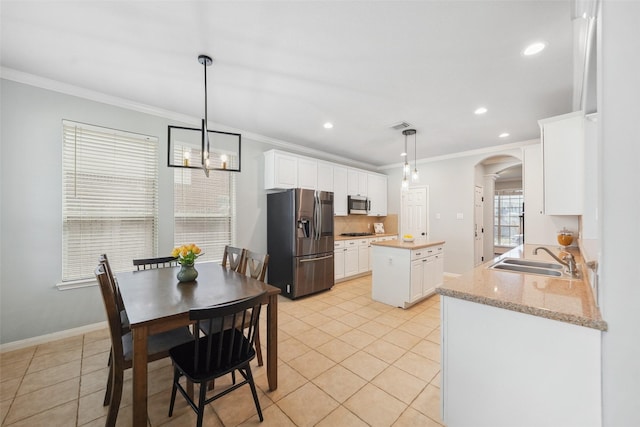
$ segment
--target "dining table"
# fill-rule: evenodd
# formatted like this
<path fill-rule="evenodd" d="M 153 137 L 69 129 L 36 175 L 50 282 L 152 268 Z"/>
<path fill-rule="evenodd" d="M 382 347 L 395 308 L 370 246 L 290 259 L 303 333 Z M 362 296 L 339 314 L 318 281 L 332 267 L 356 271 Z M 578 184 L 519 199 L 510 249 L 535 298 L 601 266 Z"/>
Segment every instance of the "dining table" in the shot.
<path fill-rule="evenodd" d="M 119 290 L 130 324 L 133 343 L 132 377 L 133 381 L 133 426 L 147 426 L 147 390 L 148 386 L 147 357 L 147 342 L 148 336 L 179 327 L 194 324 L 189 318 L 189 311 L 194 308 L 201 308 L 230 302 L 253 296 L 266 291 L 263 303 L 267 305 L 266 327 L 267 331 L 266 344 L 267 350 L 266 365 L 268 384 L 271 391 L 277 389 L 277 370 L 278 366 L 277 347 L 277 305 L 280 289 L 266 283 L 224 267 L 214 261 L 195 264 L 198 274 L 196 281 L 182 283 L 177 280 L 177 274 L 181 266 L 116 273 Z"/>

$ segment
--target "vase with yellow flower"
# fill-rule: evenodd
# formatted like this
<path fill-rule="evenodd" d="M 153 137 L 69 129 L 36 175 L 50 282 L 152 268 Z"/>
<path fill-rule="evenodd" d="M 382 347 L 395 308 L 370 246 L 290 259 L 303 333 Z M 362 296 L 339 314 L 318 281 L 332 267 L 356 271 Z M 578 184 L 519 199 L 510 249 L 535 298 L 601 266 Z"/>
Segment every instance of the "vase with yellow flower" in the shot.
<path fill-rule="evenodd" d="M 201 249 L 196 245 L 192 243 L 190 244 L 184 245 L 174 248 L 171 255 L 176 258 L 181 267 L 181 268 L 177 274 L 177 278 L 179 282 L 192 282 L 197 278 L 198 272 L 194 266 L 195 261 L 201 254 L 202 256 Z"/>

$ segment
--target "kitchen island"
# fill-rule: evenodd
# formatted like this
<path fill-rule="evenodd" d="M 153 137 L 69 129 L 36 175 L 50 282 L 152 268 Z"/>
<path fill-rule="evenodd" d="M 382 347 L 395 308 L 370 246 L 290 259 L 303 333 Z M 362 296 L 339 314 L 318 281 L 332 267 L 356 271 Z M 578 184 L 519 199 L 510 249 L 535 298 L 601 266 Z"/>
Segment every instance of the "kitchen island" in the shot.
<path fill-rule="evenodd" d="M 601 426 L 601 335 L 608 327 L 601 317 L 588 281 L 584 278 L 557 278 L 487 268 L 505 258 L 555 262 L 547 253 L 533 255 L 534 245 L 525 244 L 440 286 L 436 291 L 441 297 L 441 312 L 442 418 L 448 427 L 475 425 L 508 426 Z M 586 266 L 577 249 L 570 249 L 584 277 Z M 554 253 L 558 253 L 558 247 L 545 246 Z"/>
<path fill-rule="evenodd" d="M 434 294 L 436 287 L 442 284 L 444 260 L 444 241 L 417 240 L 413 242 L 405 242 L 401 240 L 371 242 L 372 248 L 372 299 L 387 304 L 397 307 L 406 308 Z"/>

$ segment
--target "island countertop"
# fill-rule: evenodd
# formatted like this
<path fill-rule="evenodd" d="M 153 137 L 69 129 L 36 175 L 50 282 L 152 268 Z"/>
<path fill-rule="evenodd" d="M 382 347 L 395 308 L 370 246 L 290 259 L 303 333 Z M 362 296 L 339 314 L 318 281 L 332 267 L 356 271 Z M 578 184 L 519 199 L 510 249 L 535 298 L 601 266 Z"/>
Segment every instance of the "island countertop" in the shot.
<path fill-rule="evenodd" d="M 395 240 L 391 240 L 374 242 L 371 243 L 372 245 L 390 247 L 394 248 L 414 250 L 415 249 L 421 249 L 433 246 L 443 245 L 446 241 L 433 241 L 417 239 L 412 242 L 405 242 L 400 239 Z"/>
<path fill-rule="evenodd" d="M 578 249 L 568 249 L 574 256 L 582 274 L 582 279 L 564 279 L 491 269 L 487 268 L 504 257 L 554 262 L 549 255 L 541 251 L 537 255 L 533 255 L 533 250 L 540 245 L 523 244 L 487 263 L 481 265 L 455 279 L 444 282 L 442 286 L 435 289 L 438 294 L 556 320 L 605 331 L 607 327 L 595 302 L 592 289 L 585 277 L 586 266 Z M 557 254 L 558 248 L 554 246 L 543 246 Z"/>

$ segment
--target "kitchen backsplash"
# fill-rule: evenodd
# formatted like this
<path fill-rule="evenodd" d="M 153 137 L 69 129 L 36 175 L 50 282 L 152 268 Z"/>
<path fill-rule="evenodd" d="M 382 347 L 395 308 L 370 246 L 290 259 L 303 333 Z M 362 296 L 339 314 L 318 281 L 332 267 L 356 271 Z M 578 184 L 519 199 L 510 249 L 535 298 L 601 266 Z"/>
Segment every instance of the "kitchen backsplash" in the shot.
<path fill-rule="evenodd" d="M 334 217 L 334 235 L 338 236 L 342 233 L 355 232 L 374 232 L 374 223 L 383 223 L 385 234 L 389 233 L 394 234 L 398 233 L 398 214 L 389 214 L 385 217 L 371 217 L 364 215 L 360 215 L 338 216 Z"/>

